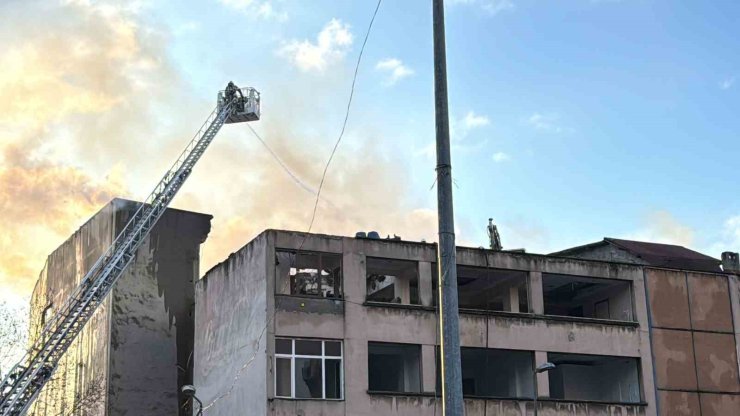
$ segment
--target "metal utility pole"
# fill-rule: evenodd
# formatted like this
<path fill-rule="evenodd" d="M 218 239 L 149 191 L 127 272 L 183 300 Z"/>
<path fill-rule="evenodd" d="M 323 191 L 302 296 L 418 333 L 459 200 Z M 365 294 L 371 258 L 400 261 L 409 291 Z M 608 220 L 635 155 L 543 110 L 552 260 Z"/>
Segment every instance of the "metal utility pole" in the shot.
<path fill-rule="evenodd" d="M 443 0 L 433 0 L 434 73 L 435 89 L 435 103 L 438 205 L 439 247 L 438 253 L 439 305 L 440 309 L 441 345 L 442 405 L 444 416 L 460 416 L 464 414 L 462 391 L 459 332 L 457 279 L 451 168 L 447 85 L 444 18 L 444 7 Z"/>

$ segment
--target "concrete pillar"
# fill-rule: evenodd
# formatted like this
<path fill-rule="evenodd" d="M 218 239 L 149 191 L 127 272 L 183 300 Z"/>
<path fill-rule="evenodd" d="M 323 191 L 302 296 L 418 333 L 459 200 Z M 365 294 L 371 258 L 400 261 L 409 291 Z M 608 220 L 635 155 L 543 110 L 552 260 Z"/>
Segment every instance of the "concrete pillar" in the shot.
<path fill-rule="evenodd" d="M 538 397 L 543 398 L 548 398 L 550 397 L 548 372 L 543 372 L 536 375 L 536 379 L 538 391 Z M 543 351 L 535 351 L 535 368 L 547 362 L 547 352 Z"/>
<path fill-rule="evenodd" d="M 422 352 L 421 350 L 422 358 L 422 391 L 428 393 L 434 393 L 436 389 L 436 358 L 435 353 L 436 345 L 422 345 Z"/>
<path fill-rule="evenodd" d="M 419 289 L 419 298 L 422 306 L 433 306 L 432 274 L 432 263 L 428 262 L 418 262 L 419 283 L 418 281 Z"/>
<path fill-rule="evenodd" d="M 394 279 L 394 298 L 400 298 L 402 304 L 410 304 L 410 280 L 405 278 L 398 278 L 398 277 Z"/>
<path fill-rule="evenodd" d="M 509 289 L 508 300 L 509 306 L 508 310 L 511 312 L 520 312 L 519 305 L 519 291 L 517 286 L 510 286 Z"/>
<path fill-rule="evenodd" d="M 544 313 L 543 287 L 542 282 L 542 273 L 538 271 L 529 271 L 529 280 L 531 300 L 530 301 L 531 303 L 530 308 L 534 314 L 543 315 Z"/>
<path fill-rule="evenodd" d="M 366 257 L 359 253 L 345 252 L 343 255 L 342 271 L 344 298 L 354 302 L 361 303 L 365 301 L 367 291 L 366 278 Z"/>

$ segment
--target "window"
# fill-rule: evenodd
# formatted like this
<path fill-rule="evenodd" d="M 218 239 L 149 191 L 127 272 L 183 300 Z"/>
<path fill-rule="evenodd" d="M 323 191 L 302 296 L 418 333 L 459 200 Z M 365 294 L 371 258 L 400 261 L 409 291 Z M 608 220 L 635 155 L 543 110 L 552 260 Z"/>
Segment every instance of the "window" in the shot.
<path fill-rule="evenodd" d="M 323 297 L 328 298 L 341 298 L 341 255 L 324 253 L 277 251 L 276 256 L 277 293 Z"/>
<path fill-rule="evenodd" d="M 629 321 L 633 321 L 631 285 L 629 281 L 612 279 L 604 279 L 545 273 L 542 278 L 543 284 L 544 314 L 553 315 Z"/>
<path fill-rule="evenodd" d="M 367 300 L 377 302 L 388 302 L 406 304 L 420 304 L 418 289 L 418 262 L 392 259 L 372 258 L 368 257 L 366 263 L 366 272 Z"/>
<path fill-rule="evenodd" d="M 275 338 L 275 397 L 302 399 L 306 398 L 321 399 L 342 399 L 343 393 L 342 341 Z"/>
<path fill-rule="evenodd" d="M 463 391 L 465 397 L 518 398 L 530 398 L 534 395 L 533 374 L 534 354 L 530 351 L 524 351 L 461 347 L 461 359 Z M 437 390 L 441 393 L 441 370 L 439 358 L 440 351 L 437 347 Z"/>
<path fill-rule="evenodd" d="M 42 328 L 53 319 L 54 313 L 53 308 L 53 304 L 50 303 L 49 305 L 44 308 L 41 318 L 41 326 Z"/>
<path fill-rule="evenodd" d="M 368 363 L 369 391 L 384 392 L 421 393 L 421 346 L 413 344 L 400 344 L 368 342 Z"/>
<path fill-rule="evenodd" d="M 459 265 L 457 269 L 458 289 L 458 301 L 460 309 L 468 309 L 528 313 L 530 309 L 528 295 L 528 273 L 524 271 L 466 266 Z M 433 287 L 435 303 L 438 301 L 437 282 L 437 271 L 436 264 L 433 264 Z"/>
<path fill-rule="evenodd" d="M 548 372 L 551 398 L 569 400 L 583 400 L 622 403 L 635 403 L 641 400 L 639 372 L 639 362 L 638 358 L 556 353 L 548 353 L 548 361 L 555 364 L 556 368 Z"/>

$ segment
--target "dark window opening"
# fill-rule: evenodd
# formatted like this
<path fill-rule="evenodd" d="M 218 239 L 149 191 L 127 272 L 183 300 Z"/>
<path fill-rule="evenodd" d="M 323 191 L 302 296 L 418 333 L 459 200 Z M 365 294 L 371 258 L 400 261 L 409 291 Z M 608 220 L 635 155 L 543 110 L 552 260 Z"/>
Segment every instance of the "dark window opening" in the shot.
<path fill-rule="evenodd" d="M 301 295 L 331 298 L 340 298 L 342 294 L 341 261 L 342 256 L 337 254 L 305 252 L 276 251 L 276 293 L 296 295 Z"/>
<path fill-rule="evenodd" d="M 533 398 L 534 390 L 533 370 L 534 354 L 530 351 L 524 351 L 493 349 L 461 347 L 461 359 L 463 391 L 465 397 L 518 398 Z M 441 394 L 441 370 L 439 358 L 439 349 L 437 349 L 437 389 Z"/>
<path fill-rule="evenodd" d="M 397 303 L 404 304 L 420 304 L 418 289 L 418 262 L 392 259 L 374 258 L 368 257 L 366 263 L 366 274 L 367 296 L 368 301 Z"/>
<path fill-rule="evenodd" d="M 368 363 L 369 391 L 386 392 L 417 393 L 421 392 L 421 345 L 409 344 L 400 344 L 368 342 Z"/>
<path fill-rule="evenodd" d="M 466 266 L 457 266 L 458 290 L 458 301 L 460 309 L 469 309 L 493 311 L 501 311 L 519 313 L 526 313 L 530 312 L 528 282 L 528 273 L 524 271 Z M 433 289 L 435 306 L 438 301 L 438 275 L 436 264 L 433 264 Z"/>
<path fill-rule="evenodd" d="M 629 281 L 592 278 L 557 274 L 543 274 L 544 314 L 628 321 L 633 321 L 633 314 L 631 286 Z"/>
<path fill-rule="evenodd" d="M 548 361 L 555 364 L 556 368 L 548 372 L 550 391 L 550 397 L 555 399 L 570 400 L 582 400 L 621 403 L 636 403 L 641 401 L 641 392 L 639 374 L 639 362 L 638 358 L 556 353 L 548 353 Z"/>
<path fill-rule="evenodd" d="M 53 304 L 50 304 L 44 308 L 41 318 L 41 326 L 42 328 L 46 326 L 46 324 L 50 322 L 53 318 L 54 317 Z"/>

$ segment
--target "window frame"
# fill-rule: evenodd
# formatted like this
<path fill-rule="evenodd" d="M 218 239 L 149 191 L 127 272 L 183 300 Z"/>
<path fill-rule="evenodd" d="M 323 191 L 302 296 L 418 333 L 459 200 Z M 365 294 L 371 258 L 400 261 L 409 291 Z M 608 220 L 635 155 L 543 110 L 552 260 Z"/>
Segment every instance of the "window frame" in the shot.
<path fill-rule="evenodd" d="M 282 353 L 278 353 L 275 347 L 273 363 L 274 383 L 273 397 L 281 399 L 298 400 L 319 400 L 340 401 L 344 400 L 344 346 L 342 340 L 332 339 L 320 339 L 304 338 L 282 337 L 275 337 L 275 346 L 278 340 L 287 340 L 291 341 L 291 350 L 290 354 Z M 296 397 L 295 374 L 295 359 L 320 359 L 322 372 L 322 397 Z M 338 398 L 326 398 L 326 360 L 339 360 L 340 364 L 339 379 L 339 383 L 340 389 Z M 278 395 L 278 382 L 277 359 L 290 359 L 290 396 L 284 396 Z M 296 341 L 306 341 L 321 342 L 321 355 L 314 355 L 296 354 Z M 338 342 L 340 347 L 340 356 L 326 355 L 326 342 Z"/>
<path fill-rule="evenodd" d="M 423 383 L 424 383 L 423 372 L 423 351 L 422 344 L 408 343 L 396 342 L 376 341 L 368 340 L 367 368 L 368 386 L 368 392 L 373 393 L 405 395 L 415 395 L 422 394 L 424 390 Z M 418 374 L 419 390 L 418 392 L 410 391 L 395 391 L 375 390 L 370 388 L 370 348 L 371 344 L 383 346 L 397 346 L 404 348 L 415 347 L 418 351 Z"/>
<path fill-rule="evenodd" d="M 321 284 L 321 272 L 324 261 L 324 256 L 334 256 L 338 257 L 339 267 L 338 279 L 340 283 L 334 285 L 335 292 L 338 291 L 334 297 L 327 297 L 316 294 L 308 294 L 292 293 L 294 285 L 293 277 L 290 273 L 290 268 L 295 268 L 297 273 L 299 268 L 294 265 L 288 268 L 288 275 L 284 277 L 287 281 L 287 293 L 282 293 L 283 288 L 276 285 L 275 290 L 275 295 L 302 297 L 317 299 L 344 299 L 344 282 L 343 259 L 343 255 L 340 253 L 282 248 L 275 247 L 275 256 L 276 276 L 277 278 L 278 253 L 289 253 L 295 256 L 304 255 L 316 255 L 318 259 L 319 284 Z"/>

